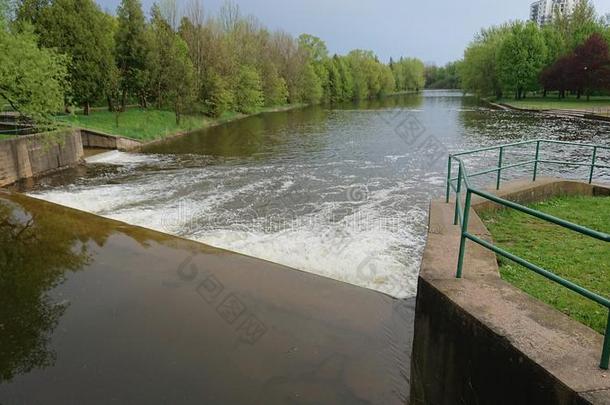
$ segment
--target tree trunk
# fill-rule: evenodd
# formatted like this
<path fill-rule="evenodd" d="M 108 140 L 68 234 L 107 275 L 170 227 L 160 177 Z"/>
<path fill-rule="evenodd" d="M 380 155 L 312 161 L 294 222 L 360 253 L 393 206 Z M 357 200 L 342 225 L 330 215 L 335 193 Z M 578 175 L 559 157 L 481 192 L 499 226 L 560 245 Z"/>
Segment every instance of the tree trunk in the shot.
<path fill-rule="evenodd" d="M 114 105 L 112 97 L 109 94 L 107 97 L 108 112 L 113 112 L 114 110 Z"/>
<path fill-rule="evenodd" d="M 121 106 L 120 111 L 123 112 L 125 111 L 126 105 L 126 99 L 127 91 L 125 90 L 123 90 L 121 102 Z"/>
<path fill-rule="evenodd" d="M 547 91 L 546 87 L 543 91 L 543 98 L 546 98 L 547 96 Z"/>
<path fill-rule="evenodd" d="M 86 115 L 86 116 L 90 115 L 90 104 L 87 100 L 87 102 L 85 102 L 84 107 L 84 115 Z"/>

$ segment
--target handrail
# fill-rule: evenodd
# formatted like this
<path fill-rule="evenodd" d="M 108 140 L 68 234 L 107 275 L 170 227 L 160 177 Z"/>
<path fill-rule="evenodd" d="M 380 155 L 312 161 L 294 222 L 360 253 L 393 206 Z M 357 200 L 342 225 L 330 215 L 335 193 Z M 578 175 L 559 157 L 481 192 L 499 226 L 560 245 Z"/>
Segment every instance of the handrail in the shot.
<path fill-rule="evenodd" d="M 502 172 L 512 168 L 533 165 L 533 172 L 532 181 L 536 182 L 539 164 L 550 164 L 586 167 L 590 167 L 588 181 L 592 183 L 596 168 L 610 168 L 610 166 L 597 163 L 599 149 L 610 150 L 610 146 L 577 143 L 571 142 L 541 139 L 531 140 L 478 149 L 449 155 L 448 166 L 446 196 L 446 203 L 450 202 L 451 191 L 455 191 L 455 204 L 454 225 L 461 225 L 461 233 L 456 278 L 462 278 L 466 244 L 469 240 L 502 256 L 607 308 L 609 311 L 600 364 L 600 368 L 608 371 L 610 360 L 610 299 L 601 296 L 557 275 L 552 272 L 513 254 L 495 245 L 468 232 L 469 218 L 472 202 L 472 196 L 476 195 L 482 198 L 568 229 L 604 242 L 610 242 L 610 234 L 588 228 L 527 207 L 478 189 L 471 186 L 469 178 L 496 172 L 496 190 L 500 189 Z M 592 148 L 592 160 L 588 163 L 564 161 L 540 158 L 541 147 L 545 144 L 557 144 L 588 148 Z M 482 170 L 471 175 L 467 172 L 463 156 L 494 150 L 498 150 L 498 166 Z M 504 165 L 504 152 L 509 148 L 530 144 L 536 144 L 535 155 L 533 160 Z M 458 174 L 456 178 L 452 178 L 452 170 L 454 161 L 458 163 Z M 464 203 L 461 198 L 465 190 Z"/>

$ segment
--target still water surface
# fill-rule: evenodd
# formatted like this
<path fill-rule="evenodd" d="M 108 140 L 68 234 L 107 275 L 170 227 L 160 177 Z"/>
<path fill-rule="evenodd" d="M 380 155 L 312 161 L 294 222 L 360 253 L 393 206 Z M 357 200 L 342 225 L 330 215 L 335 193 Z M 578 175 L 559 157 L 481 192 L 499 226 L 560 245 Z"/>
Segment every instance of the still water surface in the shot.
<path fill-rule="evenodd" d="M 447 153 L 524 139 L 545 138 L 609 144 L 610 126 L 603 123 L 566 118 L 555 118 L 493 110 L 458 92 L 430 91 L 419 95 L 406 95 L 331 109 L 319 107 L 256 116 L 154 145 L 137 154 L 111 152 L 89 158 L 89 166 L 43 179 L 29 192 L 33 196 L 111 218 L 177 235 L 401 297 L 414 296 L 418 269 L 424 244 L 429 200 L 443 195 Z M 578 160 L 588 157 L 588 151 L 555 147 L 545 153 L 555 159 Z M 472 168 L 494 166 L 497 156 L 484 154 L 468 161 Z M 532 148 L 517 148 L 504 160 L 508 162 L 533 158 Z M 584 172 L 565 167 L 553 169 L 575 176 L 584 176 Z M 598 178 L 610 178 L 610 172 L 598 170 Z M 521 172 L 506 173 L 507 178 L 519 176 Z M 480 179 L 481 183 L 491 183 L 492 177 Z M 608 156 L 600 156 L 600 161 L 609 162 Z"/>

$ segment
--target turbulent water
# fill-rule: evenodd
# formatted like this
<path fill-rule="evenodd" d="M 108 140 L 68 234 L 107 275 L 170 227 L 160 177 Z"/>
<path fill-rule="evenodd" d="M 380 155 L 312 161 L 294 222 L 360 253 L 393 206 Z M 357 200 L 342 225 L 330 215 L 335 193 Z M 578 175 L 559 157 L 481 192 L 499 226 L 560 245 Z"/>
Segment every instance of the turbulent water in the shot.
<path fill-rule="evenodd" d="M 136 154 L 111 152 L 89 158 L 87 167 L 42 179 L 29 191 L 30 195 L 111 218 L 181 236 L 401 297 L 414 296 L 418 268 L 425 240 L 428 202 L 444 193 L 447 153 L 522 139 L 543 138 L 586 141 L 609 144 L 610 127 L 604 123 L 562 118 L 552 118 L 491 110 L 456 92 L 431 91 L 420 95 L 393 97 L 380 101 L 329 109 L 319 107 L 256 116 L 149 147 L 145 152 Z M 583 159 L 591 152 L 555 147 L 544 153 L 556 159 Z M 488 153 L 468 160 L 472 168 L 492 167 L 498 156 Z M 517 148 L 506 155 L 507 162 L 534 156 L 531 148 Z M 584 169 L 553 168 L 574 176 L 585 176 Z M 610 174 L 599 169 L 597 176 L 608 178 Z M 512 171 L 506 177 L 518 176 L 520 172 Z M 600 161 L 609 162 L 608 156 L 601 155 Z M 492 177 L 479 179 L 489 183 Z"/>

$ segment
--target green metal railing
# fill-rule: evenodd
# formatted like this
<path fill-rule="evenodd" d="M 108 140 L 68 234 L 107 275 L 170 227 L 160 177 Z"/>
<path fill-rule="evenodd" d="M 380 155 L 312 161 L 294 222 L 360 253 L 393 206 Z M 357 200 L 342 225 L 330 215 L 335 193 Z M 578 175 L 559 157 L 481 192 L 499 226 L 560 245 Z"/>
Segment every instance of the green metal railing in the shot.
<path fill-rule="evenodd" d="M 606 146 L 540 139 L 520 142 L 485 148 L 449 155 L 446 196 L 446 202 L 449 204 L 452 190 L 455 192 L 455 206 L 454 225 L 461 225 L 461 236 L 456 277 L 461 278 L 463 274 L 464 260 L 467 239 L 498 254 L 607 308 L 609 311 L 600 364 L 600 368 L 607 370 L 610 362 L 610 299 L 601 296 L 565 279 L 548 270 L 536 265 L 468 232 L 469 218 L 473 194 L 505 207 L 510 208 L 604 242 L 610 242 L 610 235 L 575 224 L 499 197 L 495 195 L 472 186 L 470 178 L 492 173 L 496 173 L 496 189 L 500 190 L 502 173 L 510 169 L 527 166 L 533 166 L 532 181 L 536 181 L 539 169 L 541 164 L 578 166 L 576 167 L 589 167 L 588 176 L 588 183 L 592 183 L 596 168 L 610 169 L 609 165 L 598 164 L 599 150 L 610 150 L 610 146 Z M 591 149 L 591 161 L 586 163 L 570 162 L 546 159 L 540 159 L 544 146 L 552 144 Z M 468 175 L 463 159 L 464 156 L 491 151 L 498 151 L 498 166 Z M 505 152 L 509 149 L 534 144 L 533 158 L 521 162 L 504 165 Z M 455 162 L 459 164 L 457 177 L 452 178 L 452 169 Z"/>

